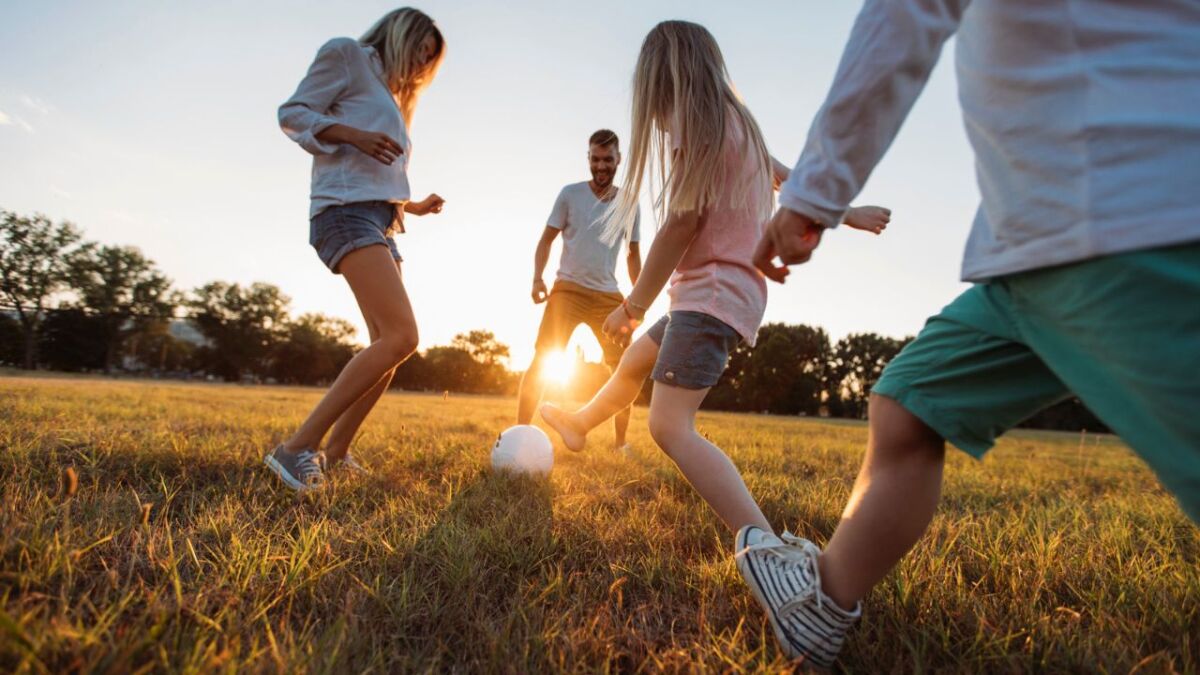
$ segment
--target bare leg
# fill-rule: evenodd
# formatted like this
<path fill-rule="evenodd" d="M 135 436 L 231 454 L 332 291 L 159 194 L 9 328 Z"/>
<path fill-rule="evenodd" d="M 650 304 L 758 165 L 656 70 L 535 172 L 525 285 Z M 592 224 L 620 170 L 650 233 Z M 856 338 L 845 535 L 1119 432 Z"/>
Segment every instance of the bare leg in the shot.
<path fill-rule="evenodd" d="M 545 405 L 541 408 L 543 419 L 562 436 L 565 446 L 574 451 L 580 451 L 586 445 L 586 433 L 629 406 L 636 398 L 646 377 L 651 373 L 658 354 L 658 345 L 643 335 L 624 354 L 615 373 L 589 403 L 575 413 L 569 414 L 551 405 Z"/>
<path fill-rule="evenodd" d="M 518 409 L 517 424 L 527 425 L 531 423 L 544 390 L 544 382 L 542 378 L 542 369 L 545 353 L 541 350 L 537 350 L 530 365 L 523 375 L 518 392 Z"/>
<path fill-rule="evenodd" d="M 382 246 L 370 246 L 350 252 L 341 262 L 340 268 L 365 314 L 370 317 L 379 330 L 379 339 L 357 354 L 344 368 L 329 390 L 295 434 L 284 443 L 284 450 L 291 451 L 318 447 L 330 427 L 356 402 L 379 383 L 384 374 L 393 369 L 415 351 L 418 341 L 417 325 L 407 295 L 395 264 L 387 248 Z"/>
<path fill-rule="evenodd" d="M 872 396 L 870 403 L 870 435 L 867 454 L 840 522 L 820 559 L 821 577 L 825 593 L 843 608 L 853 607 L 889 572 L 923 535 L 934 514 L 940 494 L 944 461 L 944 441 L 926 425 L 891 398 Z"/>
<path fill-rule="evenodd" d="M 395 372 L 394 368 L 385 373 L 381 379 L 338 418 L 325 445 L 325 453 L 330 462 L 337 462 L 347 455 L 352 442 L 363 422 L 390 384 Z M 368 328 L 369 337 L 372 344 L 379 340 L 379 329 L 360 303 L 360 308 Z M 396 262 L 397 271 L 400 271 L 400 263 Z"/>
<path fill-rule="evenodd" d="M 628 406 L 613 416 L 614 430 L 614 447 L 620 450 L 626 443 L 627 431 L 631 416 L 632 410 L 632 406 Z"/>
<path fill-rule="evenodd" d="M 737 468 L 724 452 L 701 436 L 695 429 L 695 415 L 709 389 L 694 390 L 667 385 L 655 381 L 651 402 L 649 425 L 651 434 L 655 441 L 675 463 L 686 478 L 702 497 L 733 532 L 747 525 L 756 526 L 767 532 L 773 532 L 772 528 L 746 486 Z"/>

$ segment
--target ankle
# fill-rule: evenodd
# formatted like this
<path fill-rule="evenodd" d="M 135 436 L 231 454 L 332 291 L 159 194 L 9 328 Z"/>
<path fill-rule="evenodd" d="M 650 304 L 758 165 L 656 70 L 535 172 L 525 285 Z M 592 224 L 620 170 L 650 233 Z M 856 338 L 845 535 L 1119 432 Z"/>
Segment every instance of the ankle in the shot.
<path fill-rule="evenodd" d="M 827 554 L 822 553 L 817 560 L 821 583 L 821 591 L 824 596 L 845 612 L 853 612 L 862 599 L 839 583 L 843 579 L 838 575 L 839 570 L 829 560 Z"/>

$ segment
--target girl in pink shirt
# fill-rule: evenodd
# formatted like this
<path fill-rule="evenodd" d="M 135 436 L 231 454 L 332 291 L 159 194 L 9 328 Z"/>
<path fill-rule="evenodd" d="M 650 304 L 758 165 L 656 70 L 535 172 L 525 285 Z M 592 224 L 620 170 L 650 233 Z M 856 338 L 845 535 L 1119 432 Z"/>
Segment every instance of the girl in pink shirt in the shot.
<path fill-rule="evenodd" d="M 662 193 L 653 196 L 662 225 L 648 253 L 645 267 L 624 304 L 608 317 L 603 330 L 617 341 L 628 342 L 656 295 L 670 282 L 671 311 L 628 348 L 616 373 L 590 403 L 573 414 L 548 404 L 541 407 L 543 417 L 571 450 L 583 450 L 588 432 L 634 401 L 647 375 L 655 380 L 648 423 L 653 438 L 733 533 L 748 526 L 776 536 L 729 457 L 695 430 L 695 416 L 709 389 L 718 382 L 732 350 L 743 340 L 753 345 L 765 309 L 767 292 L 763 277 L 751 260 L 773 206 L 772 187 L 787 178 L 787 170 L 769 155 L 757 123 L 735 92 L 716 41 L 704 27 L 689 22 L 667 21 L 655 26 L 644 41 L 635 71 L 630 156 L 624 186 L 609 214 L 608 235 L 614 238 L 633 219 L 644 178 L 661 179 Z M 847 224 L 879 232 L 887 223 L 887 210 L 869 207 L 848 212 Z"/>

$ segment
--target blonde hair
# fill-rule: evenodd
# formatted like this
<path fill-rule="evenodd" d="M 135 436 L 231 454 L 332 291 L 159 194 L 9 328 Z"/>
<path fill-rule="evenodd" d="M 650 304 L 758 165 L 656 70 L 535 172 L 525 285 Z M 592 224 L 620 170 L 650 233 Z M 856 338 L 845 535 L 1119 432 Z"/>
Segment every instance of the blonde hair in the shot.
<path fill-rule="evenodd" d="M 643 181 L 649 181 L 655 215 L 661 225 L 671 213 L 703 211 L 724 197 L 736 206 L 745 206 L 746 200 L 759 193 L 752 182 L 760 176 L 767 196 L 763 206 L 769 212 L 771 205 L 771 163 L 760 129 L 733 86 L 722 55 L 713 35 L 701 25 L 684 21 L 664 21 L 653 28 L 643 42 L 633 77 L 631 134 L 623 186 L 606 215 L 605 239 L 611 242 L 632 226 Z M 744 131 L 743 155 L 753 158 L 762 168 L 761 175 L 747 177 L 750 183 L 722 190 L 728 178 L 723 157 L 730 118 L 737 120 Z M 666 138 L 670 130 L 680 136 L 671 142 L 681 150 L 678 158 L 669 154 Z"/>
<path fill-rule="evenodd" d="M 419 94 L 432 80 L 444 56 L 445 50 L 445 41 L 434 21 L 420 10 L 408 6 L 392 11 L 385 15 L 359 39 L 360 44 L 374 48 L 381 58 L 386 83 L 396 98 L 406 122 L 410 124 Z M 429 35 L 434 38 L 435 52 L 428 64 L 422 65 L 420 61 L 420 46 Z"/>

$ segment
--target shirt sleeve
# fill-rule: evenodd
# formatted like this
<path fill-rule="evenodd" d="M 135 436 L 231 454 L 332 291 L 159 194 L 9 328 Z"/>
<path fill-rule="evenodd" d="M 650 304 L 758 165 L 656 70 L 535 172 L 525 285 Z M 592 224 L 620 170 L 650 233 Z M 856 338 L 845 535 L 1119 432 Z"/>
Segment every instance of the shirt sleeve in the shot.
<path fill-rule="evenodd" d="M 635 211 L 635 215 L 632 229 L 631 230 L 629 238 L 629 243 L 636 243 L 640 242 L 640 205 Z"/>
<path fill-rule="evenodd" d="M 326 113 L 346 89 L 348 82 L 348 70 L 344 56 L 340 50 L 338 40 L 334 40 L 323 45 L 296 91 L 278 110 L 279 123 L 285 134 L 311 154 L 333 154 L 339 145 L 320 141 L 317 136 L 320 132 L 338 122 Z"/>
<path fill-rule="evenodd" d="M 557 197 L 546 224 L 550 227 L 560 230 L 564 230 L 567 225 L 569 208 L 568 207 L 567 191 L 564 187 Z"/>
<path fill-rule="evenodd" d="M 780 205 L 809 217 L 827 227 L 836 227 L 893 140 L 924 86 L 946 41 L 957 30 L 962 14 L 970 0 L 867 0 L 856 20 L 828 95 L 812 124 L 802 155 L 780 190 Z"/>

